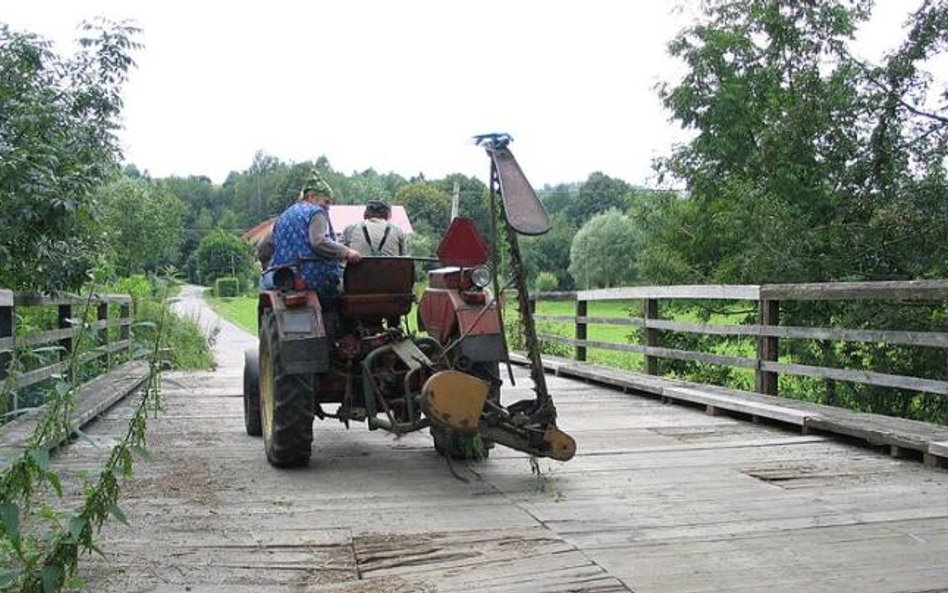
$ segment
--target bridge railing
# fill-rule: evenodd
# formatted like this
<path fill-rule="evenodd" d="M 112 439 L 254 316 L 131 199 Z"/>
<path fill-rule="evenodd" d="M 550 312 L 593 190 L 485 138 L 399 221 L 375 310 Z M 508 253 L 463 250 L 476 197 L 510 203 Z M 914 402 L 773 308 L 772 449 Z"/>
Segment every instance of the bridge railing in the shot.
<path fill-rule="evenodd" d="M 924 281 L 862 282 L 759 285 L 708 285 L 648 286 L 565 292 L 536 293 L 530 298 L 535 301 L 571 301 L 575 303 L 575 313 L 569 316 L 533 314 L 536 320 L 572 324 L 574 338 L 539 333 L 539 340 L 573 346 L 575 360 L 587 361 L 587 349 L 594 348 L 640 354 L 644 356 L 643 372 L 658 375 L 660 359 L 669 359 L 726 366 L 753 370 L 755 377 L 755 391 L 777 396 L 779 375 L 783 374 L 873 385 L 948 396 L 948 381 L 878 372 L 859 368 L 842 368 L 781 362 L 779 356 L 781 339 L 802 339 L 851 343 L 875 343 L 944 349 L 944 361 L 948 366 L 948 332 L 830 327 L 794 327 L 780 324 L 782 306 L 795 301 L 815 301 L 930 302 L 941 305 L 948 315 L 948 280 Z M 674 300 L 687 301 L 738 301 L 755 303 L 757 323 L 737 325 L 689 322 L 660 318 L 661 303 Z M 662 347 L 662 336 L 666 331 L 719 336 L 743 336 L 756 340 L 756 355 L 752 357 Z M 588 327 L 593 324 L 630 326 L 641 329 L 639 342 L 616 343 L 588 339 Z M 622 317 L 597 317 L 589 315 L 589 303 L 618 300 L 641 302 L 641 314 Z"/>
<path fill-rule="evenodd" d="M 20 407 L 19 394 L 31 387 L 62 374 L 67 371 L 81 332 L 87 332 L 92 342 L 76 354 L 76 362 L 81 366 L 98 360 L 104 373 L 114 366 L 116 356 L 124 351 L 126 360 L 132 348 L 131 332 L 131 296 L 107 294 L 89 298 L 63 294 L 20 293 L 0 288 L 0 384 L 7 388 L 9 400 L 0 404 L 4 417 L 8 419 L 15 416 Z M 55 309 L 56 328 L 37 331 L 18 336 L 17 327 L 18 311 L 26 308 Z M 12 364 L 17 352 L 44 350 L 55 355 L 46 357 L 45 365 L 13 372 Z M 86 310 L 94 316 L 94 320 L 78 321 Z"/>

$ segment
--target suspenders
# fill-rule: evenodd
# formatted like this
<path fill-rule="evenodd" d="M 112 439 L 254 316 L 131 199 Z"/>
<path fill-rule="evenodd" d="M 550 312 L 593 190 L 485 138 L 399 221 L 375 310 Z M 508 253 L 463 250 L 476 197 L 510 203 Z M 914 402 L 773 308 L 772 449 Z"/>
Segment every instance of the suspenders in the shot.
<path fill-rule="evenodd" d="M 378 255 L 385 244 L 391 229 L 391 223 L 386 224 L 385 230 L 377 248 L 373 246 L 367 227 L 367 223 L 363 221 L 361 226 L 364 237 L 367 243 L 372 251 L 372 255 Z"/>

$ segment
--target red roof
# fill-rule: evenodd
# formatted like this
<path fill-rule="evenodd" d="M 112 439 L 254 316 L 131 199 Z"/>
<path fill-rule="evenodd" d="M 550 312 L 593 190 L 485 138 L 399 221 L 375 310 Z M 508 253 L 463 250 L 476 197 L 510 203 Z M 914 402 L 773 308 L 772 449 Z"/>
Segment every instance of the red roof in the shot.
<path fill-rule="evenodd" d="M 365 208 L 361 205 L 337 205 L 330 206 L 329 212 L 332 225 L 338 236 L 350 224 L 362 222 Z M 272 217 L 251 228 L 242 235 L 243 239 L 254 244 L 259 244 L 270 232 L 277 217 Z M 407 234 L 413 233 L 413 229 L 403 206 L 393 205 L 390 222 L 402 229 Z"/>

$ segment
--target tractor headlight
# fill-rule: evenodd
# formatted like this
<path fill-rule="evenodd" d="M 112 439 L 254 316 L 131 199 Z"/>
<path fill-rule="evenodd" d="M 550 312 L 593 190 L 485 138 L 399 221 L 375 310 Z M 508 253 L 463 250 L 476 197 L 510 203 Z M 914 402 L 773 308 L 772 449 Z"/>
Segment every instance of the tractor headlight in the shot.
<path fill-rule="evenodd" d="M 473 285 L 479 289 L 483 289 L 491 283 L 492 277 L 490 270 L 486 267 L 478 267 L 471 271 L 471 281 Z"/>

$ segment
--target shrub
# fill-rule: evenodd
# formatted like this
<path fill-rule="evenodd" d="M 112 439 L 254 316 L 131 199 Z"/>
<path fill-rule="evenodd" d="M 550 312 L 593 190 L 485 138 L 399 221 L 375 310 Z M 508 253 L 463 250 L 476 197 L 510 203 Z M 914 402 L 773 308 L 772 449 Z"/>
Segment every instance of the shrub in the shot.
<path fill-rule="evenodd" d="M 236 297 L 239 293 L 239 280 L 235 277 L 223 277 L 217 279 L 215 283 L 215 296 L 222 297 Z"/>
<path fill-rule="evenodd" d="M 558 280 L 555 274 L 545 271 L 538 273 L 534 282 L 534 292 L 546 292 L 555 291 L 558 287 Z"/>

